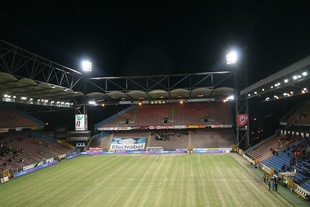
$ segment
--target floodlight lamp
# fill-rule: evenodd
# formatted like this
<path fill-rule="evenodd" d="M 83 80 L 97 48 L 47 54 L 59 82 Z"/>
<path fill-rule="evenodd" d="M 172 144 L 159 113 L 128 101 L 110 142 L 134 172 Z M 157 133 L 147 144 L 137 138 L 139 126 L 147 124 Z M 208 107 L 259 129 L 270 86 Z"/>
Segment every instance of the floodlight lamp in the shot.
<path fill-rule="evenodd" d="M 92 105 L 96 105 L 96 102 L 94 101 L 89 101 L 89 104 Z"/>
<path fill-rule="evenodd" d="M 234 95 L 229 95 L 231 96 L 227 97 L 228 100 L 234 100 Z"/>
<path fill-rule="evenodd" d="M 237 53 L 234 51 L 229 52 L 226 56 L 226 60 L 228 65 L 231 64 L 235 64 L 237 61 Z"/>
<path fill-rule="evenodd" d="M 86 60 L 85 60 L 83 61 L 82 62 L 82 70 L 85 72 L 91 72 L 92 68 L 92 63 L 90 61 Z"/>
<path fill-rule="evenodd" d="M 224 98 L 224 102 L 230 101 L 234 100 L 234 95 L 231 95 L 225 99 Z"/>

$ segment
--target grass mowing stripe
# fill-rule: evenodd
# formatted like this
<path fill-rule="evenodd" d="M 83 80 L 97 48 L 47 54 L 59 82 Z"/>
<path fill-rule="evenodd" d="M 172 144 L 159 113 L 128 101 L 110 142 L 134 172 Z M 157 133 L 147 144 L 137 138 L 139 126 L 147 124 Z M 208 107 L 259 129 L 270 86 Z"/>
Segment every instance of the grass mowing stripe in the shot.
<path fill-rule="evenodd" d="M 145 206 L 148 201 L 148 200 L 154 198 L 146 195 L 150 195 L 154 194 L 155 188 L 155 187 L 158 183 L 157 174 L 160 167 L 158 160 L 159 159 L 154 159 L 154 156 L 148 156 L 146 157 L 145 166 L 144 165 L 143 169 L 145 172 L 145 182 L 141 184 L 144 186 L 140 186 L 141 188 L 135 193 L 135 197 L 133 197 L 135 202 L 131 201 L 132 206 Z M 142 180 L 144 179 L 142 176 Z"/>
<path fill-rule="evenodd" d="M 141 155 L 143 156 L 139 157 L 143 159 L 138 162 L 139 166 L 132 165 L 132 169 L 128 171 L 130 172 L 129 176 L 127 179 L 129 179 L 132 181 L 127 185 L 129 186 L 125 186 L 126 190 L 130 191 L 129 196 L 127 197 L 123 197 L 124 199 L 123 200 L 119 200 L 117 204 L 121 205 L 122 204 L 127 203 L 128 206 L 139 206 L 138 204 L 140 199 L 141 193 L 141 189 L 148 188 L 146 184 L 148 179 L 150 175 L 149 173 L 149 169 L 151 168 L 150 164 L 151 163 L 146 160 L 147 156 Z"/>
<path fill-rule="evenodd" d="M 128 185 L 123 182 L 127 181 L 132 172 L 132 158 L 131 156 L 123 155 L 117 155 L 117 156 L 120 161 L 119 165 L 109 169 L 110 170 L 106 174 L 96 181 L 96 184 L 101 187 L 102 191 L 102 192 L 106 192 L 108 196 L 104 196 L 107 198 L 105 202 L 107 206 L 110 206 L 117 202 L 122 195 L 127 193 L 126 192 L 126 188 L 124 188 L 124 186 Z M 136 159 L 136 164 L 138 164 L 140 159 Z"/>
<path fill-rule="evenodd" d="M 238 173 L 239 172 L 235 170 L 238 168 L 234 167 L 228 168 L 225 170 L 225 172 L 222 170 L 224 166 L 228 164 L 228 161 L 231 165 L 236 166 L 237 164 L 237 162 L 233 159 L 230 157 L 226 157 L 229 158 L 226 162 L 220 163 L 223 165 L 219 167 L 219 173 L 220 171 L 222 177 L 226 178 L 227 180 L 228 181 L 232 180 L 232 182 L 228 182 L 227 183 L 224 187 L 226 188 L 228 193 L 225 194 L 225 200 L 226 200 L 228 204 L 226 205 L 230 206 L 233 205 L 242 206 L 243 204 L 243 200 L 240 196 L 236 196 L 234 192 L 235 192 L 236 187 L 242 185 L 243 182 L 245 181 L 244 176 L 244 172 Z"/>
<path fill-rule="evenodd" d="M 225 202 L 225 195 L 226 193 L 222 190 L 227 188 L 224 187 L 222 186 L 226 184 L 222 182 L 214 182 L 214 185 L 218 185 L 213 187 L 216 189 L 216 192 L 218 199 L 217 205 L 222 206 L 226 206 L 228 203 Z M 219 180 L 222 180 L 226 178 L 222 175 L 222 172 L 220 166 L 219 160 L 217 156 L 212 156 L 211 159 L 212 164 L 212 168 L 213 168 L 215 172 L 214 174 L 218 176 Z"/>
<path fill-rule="evenodd" d="M 151 195 L 154 197 L 151 199 L 153 202 L 154 203 L 150 206 L 159 206 L 163 205 L 164 202 L 166 202 L 165 199 L 166 194 L 169 192 L 169 189 L 167 189 L 167 186 L 171 186 L 167 184 L 167 181 L 164 181 L 166 182 L 162 184 L 157 186 L 153 191 L 153 192 Z M 164 156 L 159 156 L 160 164 L 158 167 L 157 171 L 157 175 L 162 175 L 164 179 L 165 180 L 167 176 L 171 175 L 172 171 L 174 167 L 173 166 L 175 163 L 172 162 L 172 159 L 169 158 L 173 156 L 174 155 L 168 156 Z M 150 204 L 149 199 L 145 198 L 146 202 L 149 204 Z"/>

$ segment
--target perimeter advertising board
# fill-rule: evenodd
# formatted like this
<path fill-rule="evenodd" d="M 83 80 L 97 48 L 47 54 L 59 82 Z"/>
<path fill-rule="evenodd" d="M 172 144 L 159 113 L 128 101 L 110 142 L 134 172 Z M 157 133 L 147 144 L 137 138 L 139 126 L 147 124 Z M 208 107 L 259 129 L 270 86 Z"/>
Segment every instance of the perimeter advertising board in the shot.
<path fill-rule="evenodd" d="M 141 150 L 145 150 L 146 144 L 147 139 L 145 138 L 113 138 L 110 146 L 110 150 L 117 151 L 128 151 Z"/>

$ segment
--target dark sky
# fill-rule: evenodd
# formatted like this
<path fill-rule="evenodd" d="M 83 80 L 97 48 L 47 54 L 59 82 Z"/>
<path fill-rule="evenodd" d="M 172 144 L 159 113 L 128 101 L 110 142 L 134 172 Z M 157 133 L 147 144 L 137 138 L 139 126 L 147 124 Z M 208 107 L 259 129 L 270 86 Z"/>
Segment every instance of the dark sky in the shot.
<path fill-rule="evenodd" d="M 80 3 L 70 4 L 35 4 L 31 5 L 27 2 L 23 5 L 4 5 L 0 7 L 1 28 L 0 38 L 15 45 L 63 65 L 80 70 L 80 61 L 87 56 L 93 63 L 93 76 L 155 75 L 202 72 L 225 70 L 225 56 L 227 51 L 233 47 L 237 48 L 242 56 L 240 60 L 244 68 L 248 68 L 249 78 L 249 85 L 309 55 L 310 49 L 309 9 L 304 5 L 280 5 L 272 1 L 245 1 L 241 3 L 226 4 L 220 0 L 219 5 L 186 3 L 168 4 L 156 3 L 105 4 Z"/>
<path fill-rule="evenodd" d="M 205 72 L 225 70 L 225 55 L 231 48 L 235 48 L 241 53 L 240 62 L 243 69 L 248 68 L 248 83 L 252 84 L 309 55 L 310 55 L 310 10 L 305 4 L 288 4 L 271 1 L 247 1 L 241 2 L 231 1 L 229 5 L 224 1 L 218 1 L 217 5 L 209 3 L 176 3 L 149 1 L 142 3 L 115 4 L 102 2 L 98 4 L 87 2 L 64 3 L 60 4 L 53 3 L 31 4 L 27 1 L 23 3 L 2 3 L 0 7 L 0 17 L 1 21 L 0 34 L 1 39 L 60 64 L 79 70 L 81 61 L 85 56 L 93 62 L 93 76 L 113 76 L 154 75 Z"/>

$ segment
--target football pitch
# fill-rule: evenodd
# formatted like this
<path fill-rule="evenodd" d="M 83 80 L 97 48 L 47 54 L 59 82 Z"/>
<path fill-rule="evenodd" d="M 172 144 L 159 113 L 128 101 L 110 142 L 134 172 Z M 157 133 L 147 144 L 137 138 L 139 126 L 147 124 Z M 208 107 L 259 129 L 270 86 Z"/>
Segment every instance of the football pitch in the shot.
<path fill-rule="evenodd" d="M 165 207 L 181 206 L 188 207 L 208 206 L 213 207 L 229 207 L 256 206 L 277 207 L 294 206 L 290 202 L 277 193 L 269 192 L 267 187 L 258 176 L 253 173 L 248 163 L 238 154 L 191 154 L 171 155 L 159 154 L 155 155 L 82 155 L 72 159 L 64 160 L 57 164 L 11 180 L 5 184 L 0 185 L 0 206 L 9 207 L 17 206 L 46 207 L 69 207 L 86 206 L 95 207 L 99 206 L 120 207 L 124 206 L 133 207 L 144 207 L 148 206 Z"/>

